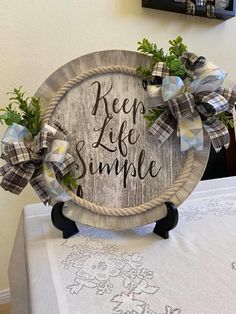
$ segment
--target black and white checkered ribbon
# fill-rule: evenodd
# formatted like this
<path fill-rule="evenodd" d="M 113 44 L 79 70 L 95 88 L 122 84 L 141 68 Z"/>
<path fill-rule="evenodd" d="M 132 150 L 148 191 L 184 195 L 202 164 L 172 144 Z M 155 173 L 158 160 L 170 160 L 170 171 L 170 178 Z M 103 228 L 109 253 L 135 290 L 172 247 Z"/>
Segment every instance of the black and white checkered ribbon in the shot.
<path fill-rule="evenodd" d="M 54 134 L 50 131 L 46 130 L 42 130 L 34 139 L 33 145 L 23 141 L 24 140 L 15 141 L 11 143 L 5 143 L 4 148 L 4 152 L 1 157 L 7 163 L 2 167 L 0 169 L 0 174 L 3 178 L 0 185 L 5 190 L 19 195 L 29 182 L 44 204 L 50 202 L 50 197 L 48 192 L 45 188 L 43 169 L 44 158 L 50 152 L 54 139 Z M 58 163 L 54 161 L 51 162 L 54 170 L 62 177 L 72 170 L 74 164 L 74 160 L 72 156 L 67 153 L 62 163 Z"/>
<path fill-rule="evenodd" d="M 202 56 L 197 56 L 196 54 L 187 51 L 183 53 L 181 57 L 181 61 L 187 71 L 194 71 L 198 68 L 202 67 L 205 63 L 206 62 L 206 58 Z"/>
<path fill-rule="evenodd" d="M 223 147 L 228 147 L 230 142 L 230 136 L 227 128 L 217 117 L 218 114 L 224 112 L 232 113 L 234 107 L 236 102 L 236 91 L 230 89 L 219 87 L 214 91 L 186 92 L 170 99 L 160 105 L 165 110 L 157 119 L 149 130 L 151 134 L 158 136 L 160 144 L 163 144 L 178 127 L 182 119 L 200 115 L 203 127 L 205 128 L 209 135 L 214 148 L 217 152 Z M 205 71 L 204 67 L 206 64 L 206 58 L 187 51 L 185 51 L 180 59 L 186 70 L 191 77 L 194 72 L 196 77 L 196 71 Z M 155 65 L 152 75 L 157 75 L 163 79 L 169 74 L 165 64 L 161 63 Z M 211 87 L 209 79 L 215 80 L 214 75 L 209 77 L 208 81 L 208 86 Z M 156 99 L 154 98 L 150 95 L 151 98 Z"/>
<path fill-rule="evenodd" d="M 157 62 L 154 66 L 152 73 L 152 76 L 155 76 L 163 78 L 170 75 L 170 72 L 168 68 L 164 62 Z"/>
<path fill-rule="evenodd" d="M 166 109 L 157 119 L 149 130 L 152 135 L 157 135 L 161 144 L 165 142 L 177 127 L 179 121 L 184 118 L 191 117 L 195 110 L 199 113 L 202 119 L 202 123 L 209 135 L 214 148 L 217 152 L 223 147 L 228 148 L 230 141 L 230 136 L 227 127 L 218 119 L 216 115 L 222 112 L 231 112 L 236 100 L 236 92 L 228 89 L 219 89 L 218 92 L 202 92 L 194 94 L 187 92 L 169 100 L 166 103 Z"/>

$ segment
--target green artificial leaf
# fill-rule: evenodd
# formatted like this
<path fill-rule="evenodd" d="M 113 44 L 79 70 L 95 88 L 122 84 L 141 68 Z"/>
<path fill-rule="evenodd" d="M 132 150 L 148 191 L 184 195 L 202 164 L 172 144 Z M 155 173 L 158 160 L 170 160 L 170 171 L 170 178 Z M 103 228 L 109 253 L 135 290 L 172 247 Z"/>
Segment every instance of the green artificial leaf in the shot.
<path fill-rule="evenodd" d="M 177 59 L 176 58 L 174 55 L 168 55 L 166 59 L 166 65 L 169 69 L 170 68 L 173 61 Z"/>
<path fill-rule="evenodd" d="M 19 124 L 21 120 L 21 115 L 15 111 L 10 111 L 6 109 L 4 109 L 5 111 L 5 113 L 1 115 L 0 114 L 0 119 L 1 123 L 5 122 L 8 126 L 14 124 L 12 123 L 16 123 Z M 3 111 L 2 109 L 1 111 Z"/>
<path fill-rule="evenodd" d="M 143 78 L 147 78 L 151 76 L 152 70 L 154 66 L 157 62 L 165 62 L 166 60 L 166 56 L 164 52 L 163 48 L 159 49 L 157 48 L 157 44 L 149 42 L 149 40 L 145 38 L 143 40 L 138 42 L 138 46 L 137 50 L 142 53 L 151 57 L 152 57 L 149 67 L 138 67 L 135 72 Z"/>
<path fill-rule="evenodd" d="M 42 125 L 40 99 L 36 97 L 25 97 L 25 93 L 21 91 L 21 87 L 17 89 L 15 87 L 12 93 L 7 93 L 12 96 L 9 98 L 10 104 L 6 107 L 5 112 L 8 114 L 4 117 L 2 117 L 1 121 L 5 121 L 6 124 L 9 125 L 13 123 L 17 123 L 22 125 L 26 127 L 31 133 L 34 136 L 38 134 L 42 127 Z M 19 111 L 13 110 L 13 106 L 17 106 Z"/>
<path fill-rule="evenodd" d="M 78 188 L 78 179 L 74 174 L 70 173 L 67 174 L 62 178 L 61 183 L 66 187 L 71 190 L 73 190 L 77 188 Z"/>
<path fill-rule="evenodd" d="M 232 114 L 227 112 L 222 112 L 216 115 L 216 117 L 228 128 L 234 128 L 234 122 Z"/>
<path fill-rule="evenodd" d="M 143 40 L 138 42 L 138 46 L 137 50 L 144 54 L 148 55 L 155 59 L 156 62 L 161 61 L 163 61 L 164 62 L 166 57 L 165 56 L 164 50 L 162 48 L 160 49 L 157 48 L 157 44 L 149 42 L 149 40 L 145 38 Z"/>
<path fill-rule="evenodd" d="M 164 109 L 160 108 L 152 108 L 154 109 L 149 109 L 147 114 L 144 115 L 145 120 L 147 121 L 148 127 L 151 127 L 153 124 L 157 119 L 164 111 Z"/>
<path fill-rule="evenodd" d="M 138 67 L 136 70 L 137 75 L 141 76 L 143 78 L 147 78 L 151 77 L 151 72 L 152 74 L 151 70 L 146 67 Z"/>
<path fill-rule="evenodd" d="M 179 69 L 181 67 L 181 63 L 179 59 L 176 59 L 172 61 L 171 64 L 171 70 L 175 71 Z"/>
<path fill-rule="evenodd" d="M 177 38 L 169 41 L 170 46 L 169 50 L 169 54 L 166 54 L 162 48 L 158 49 L 157 44 L 149 42 L 149 40 L 145 38 L 141 41 L 138 42 L 138 46 L 137 50 L 142 53 L 151 57 L 151 59 L 149 67 L 138 67 L 136 71 L 142 78 L 146 78 L 150 77 L 154 67 L 157 62 L 165 62 L 167 67 L 170 71 L 170 75 L 178 76 L 182 78 L 186 77 L 186 71 L 180 60 L 180 58 L 185 51 L 187 50 L 187 46 L 183 42 L 182 36 L 177 36 Z"/>
<path fill-rule="evenodd" d="M 186 72 L 184 68 L 182 67 L 180 67 L 180 68 L 174 71 L 172 69 L 171 74 L 171 75 L 180 77 L 181 78 L 185 78 L 186 74 Z"/>
<path fill-rule="evenodd" d="M 183 42 L 183 38 L 181 36 L 177 36 L 177 38 L 173 40 L 169 40 L 170 47 L 169 50 L 170 54 L 175 56 L 176 58 L 180 58 L 185 51 L 187 51 L 187 47 Z"/>

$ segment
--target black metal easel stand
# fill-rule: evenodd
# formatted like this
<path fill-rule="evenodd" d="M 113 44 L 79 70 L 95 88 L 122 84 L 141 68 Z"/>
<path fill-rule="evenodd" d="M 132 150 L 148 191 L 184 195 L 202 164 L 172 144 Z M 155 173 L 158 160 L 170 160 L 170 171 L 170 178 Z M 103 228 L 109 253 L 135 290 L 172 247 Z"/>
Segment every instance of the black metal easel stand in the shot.
<path fill-rule="evenodd" d="M 165 239 L 168 239 L 169 237 L 169 231 L 175 228 L 178 222 L 178 217 L 179 217 L 177 208 L 173 203 L 169 202 L 165 202 L 165 204 L 167 208 L 167 216 L 157 221 L 155 226 L 153 232 L 154 233 Z"/>
<path fill-rule="evenodd" d="M 51 218 L 52 222 L 55 227 L 63 232 L 63 238 L 65 239 L 69 238 L 78 233 L 79 233 L 79 229 L 77 227 L 75 222 L 64 216 L 63 211 L 64 202 L 57 202 L 53 207 L 51 213 Z"/>
<path fill-rule="evenodd" d="M 76 223 L 63 215 L 63 210 L 64 202 L 58 202 L 53 206 L 51 214 L 51 218 L 52 222 L 55 227 L 63 232 L 63 238 L 65 239 L 69 238 L 78 233 L 79 233 L 79 229 L 77 228 Z M 178 222 L 178 211 L 176 207 L 173 203 L 169 202 L 165 202 L 165 204 L 167 208 L 167 216 L 157 221 L 154 229 L 153 232 L 161 237 L 165 239 L 169 239 L 169 231 L 175 228 Z"/>

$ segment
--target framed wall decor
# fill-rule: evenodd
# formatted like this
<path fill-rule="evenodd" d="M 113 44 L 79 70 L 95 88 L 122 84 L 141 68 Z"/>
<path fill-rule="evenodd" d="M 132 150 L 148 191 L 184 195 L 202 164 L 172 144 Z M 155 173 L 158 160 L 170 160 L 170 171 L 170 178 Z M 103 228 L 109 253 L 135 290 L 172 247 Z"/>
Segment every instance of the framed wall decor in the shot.
<path fill-rule="evenodd" d="M 209 0 L 142 0 L 142 7 L 155 9 L 175 12 L 187 14 L 200 16 L 220 19 L 225 20 L 229 19 L 235 16 L 236 12 L 236 5 L 235 0 L 213 0 L 215 1 Z"/>

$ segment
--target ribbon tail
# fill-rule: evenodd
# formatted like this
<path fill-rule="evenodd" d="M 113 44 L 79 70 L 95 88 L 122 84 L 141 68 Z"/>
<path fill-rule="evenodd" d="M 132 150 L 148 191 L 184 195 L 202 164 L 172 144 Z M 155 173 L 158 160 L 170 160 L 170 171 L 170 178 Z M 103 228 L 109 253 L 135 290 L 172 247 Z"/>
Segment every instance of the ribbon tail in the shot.
<path fill-rule="evenodd" d="M 231 89 L 225 88 L 220 88 L 216 91 L 220 94 L 228 101 L 229 105 L 229 110 L 227 111 L 232 112 L 233 108 L 234 106 L 235 108 L 236 100 L 236 91 Z"/>
<path fill-rule="evenodd" d="M 33 164 L 32 163 L 28 163 L 26 164 L 20 164 L 13 166 L 11 166 L 7 171 L 7 167 L 6 165 L 1 168 L 1 173 L 3 173 L 4 175 L 0 185 L 3 189 L 12 193 L 19 195 L 26 186 L 30 180 L 34 173 L 35 168 Z M 4 173 L 5 170 L 5 174 Z"/>
<path fill-rule="evenodd" d="M 194 111 L 191 117 L 186 117 L 180 120 L 179 123 L 179 131 L 181 143 L 181 150 L 182 152 L 187 150 L 192 147 L 193 147 L 197 150 L 202 150 L 203 148 L 203 144 L 204 140 L 203 133 L 202 122 L 199 114 L 195 111 Z"/>
<path fill-rule="evenodd" d="M 171 113 L 167 110 L 165 110 L 157 119 L 154 123 L 149 130 L 149 132 L 153 135 L 157 135 L 159 140 L 160 144 L 163 144 L 170 136 L 176 128 L 177 127 L 177 123 L 175 119 L 173 117 Z"/>
<path fill-rule="evenodd" d="M 0 176 L 4 176 L 9 170 L 11 168 L 9 164 L 7 162 L 4 166 L 0 167 Z"/>
<path fill-rule="evenodd" d="M 49 195 L 50 195 L 50 197 L 56 201 L 60 201 L 65 202 L 71 200 L 71 197 L 66 193 L 57 180 L 53 167 L 49 162 L 45 162 L 43 165 L 43 180 Z"/>
<path fill-rule="evenodd" d="M 204 127 L 208 133 L 210 137 L 211 141 L 216 152 L 218 152 L 220 151 L 222 147 L 228 148 L 230 143 L 230 136 L 227 128 L 220 120 L 215 117 L 211 117 L 204 121 Z"/>
<path fill-rule="evenodd" d="M 50 204 L 50 198 L 46 190 L 45 191 L 45 186 L 43 176 L 43 168 L 41 167 L 38 169 L 36 169 L 30 181 L 30 183 L 32 187 L 35 191 L 41 200 L 45 205 L 48 203 Z"/>

